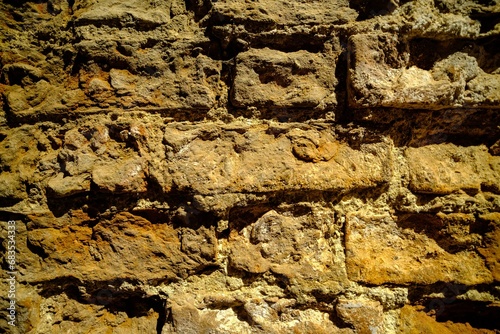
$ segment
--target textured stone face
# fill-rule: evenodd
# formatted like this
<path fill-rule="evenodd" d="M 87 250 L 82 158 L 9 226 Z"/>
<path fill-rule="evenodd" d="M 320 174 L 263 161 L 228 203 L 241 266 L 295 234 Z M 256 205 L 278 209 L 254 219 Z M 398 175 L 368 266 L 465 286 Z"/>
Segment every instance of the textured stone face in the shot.
<path fill-rule="evenodd" d="M 478 56 L 471 51 L 472 55 L 462 52 L 452 52 L 456 49 L 460 50 L 462 46 L 434 45 L 438 47 L 447 48 L 449 55 L 442 59 L 433 59 L 421 49 L 425 47 L 425 41 L 418 41 L 411 47 L 390 34 L 361 34 L 350 37 L 350 59 L 349 81 L 351 88 L 350 102 L 352 106 L 361 107 L 388 107 L 412 109 L 435 109 L 465 107 L 481 107 L 498 108 L 500 97 L 500 90 L 499 79 L 496 74 L 487 73 L 480 67 L 479 60 L 483 68 L 487 66 L 485 57 L 494 57 L 494 54 L 489 55 L 484 46 L 477 46 Z M 422 69 L 420 64 L 426 56 L 433 63 L 430 69 Z M 417 56 L 411 53 L 422 52 Z"/>
<path fill-rule="evenodd" d="M 445 194 L 455 192 L 461 190 L 474 192 L 478 192 L 482 189 L 489 189 L 497 192 L 500 188 L 500 180 L 497 175 L 500 175 L 500 158 L 497 156 L 491 156 L 485 147 L 459 147 L 448 144 L 442 145 L 431 145 L 419 148 L 409 148 L 406 152 L 408 159 L 410 171 L 410 186 L 413 191 L 424 193 Z"/>
<path fill-rule="evenodd" d="M 500 2 L 463 0 L 324 0 L 320 1 L 164 0 L 63 0 L 7 1 L 0 2 L 0 261 L 4 275 L 0 285 L 0 332 L 33 334 L 58 333 L 311 333 L 387 333 L 498 333 L 500 296 L 500 52 Z M 11 301 L 16 300 L 16 323 L 9 323 Z M 12 288 L 9 277 L 15 278 L 15 298 L 8 294 Z"/>
<path fill-rule="evenodd" d="M 477 253 L 466 250 L 458 251 L 443 244 L 443 240 L 439 236 L 438 227 L 425 225 L 436 223 L 447 224 L 453 224 L 448 222 L 439 222 L 439 217 L 434 221 L 410 217 L 400 222 L 395 222 L 391 216 L 359 217 L 354 215 L 348 218 L 346 228 L 346 261 L 349 278 L 353 280 L 374 284 L 394 283 L 399 284 L 411 283 L 422 284 L 430 284 L 438 282 L 453 282 L 474 285 L 492 282 L 492 277 L 483 260 Z M 465 237 L 456 232 L 448 236 L 448 239 Z M 464 244 L 470 245 L 471 241 Z M 468 233 L 464 233 L 467 238 Z"/>
<path fill-rule="evenodd" d="M 257 107 L 266 106 L 278 108 L 312 108 L 333 110 L 336 105 L 335 88 L 336 84 L 335 73 L 335 67 L 336 57 L 329 55 L 317 55 L 302 51 L 286 53 L 266 48 L 244 52 L 237 56 L 236 74 L 231 102 L 238 107 Z"/>
<path fill-rule="evenodd" d="M 375 187 L 386 182 L 390 176 L 391 159 L 388 145 L 382 142 L 365 145 L 366 153 L 353 149 L 333 137 L 329 132 L 306 127 L 306 131 L 295 128 L 276 128 L 264 125 L 250 126 L 237 123 L 231 126 L 208 125 L 205 132 L 193 127 L 182 131 L 166 127 L 164 141 L 167 142 L 169 177 L 176 188 L 181 190 L 190 189 L 199 194 L 208 195 L 227 193 L 256 193 L 280 191 L 305 191 L 322 190 L 348 191 L 353 189 Z M 179 141 L 183 142 L 181 147 L 174 148 Z M 370 166 L 370 174 L 366 171 Z"/>

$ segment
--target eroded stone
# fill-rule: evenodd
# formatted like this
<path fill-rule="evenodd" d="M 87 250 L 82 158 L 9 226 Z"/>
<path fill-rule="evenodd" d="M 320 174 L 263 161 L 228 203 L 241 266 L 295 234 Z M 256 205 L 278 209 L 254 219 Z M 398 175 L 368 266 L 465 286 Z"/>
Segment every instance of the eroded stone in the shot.
<path fill-rule="evenodd" d="M 400 228 L 394 218 L 387 214 L 379 215 L 352 214 L 347 217 L 346 234 L 346 260 L 348 276 L 353 280 L 373 284 L 382 284 L 386 283 L 405 284 L 411 283 L 424 284 L 431 284 L 437 282 L 456 282 L 466 284 L 475 284 L 490 283 L 493 278 L 491 273 L 487 268 L 483 260 L 475 251 L 465 250 L 454 253 L 447 252 L 437 244 L 432 235 L 426 236 L 419 233 L 413 228 Z"/>
<path fill-rule="evenodd" d="M 119 213 L 111 220 L 102 220 L 93 227 L 71 225 L 56 229 L 52 228 L 34 229 L 27 232 L 28 243 L 32 249 L 38 249 L 42 253 L 35 255 L 27 248 L 22 251 L 34 260 L 39 256 L 38 265 L 30 265 L 29 269 L 23 270 L 21 276 L 22 281 L 46 281 L 60 277 L 71 276 L 83 280 L 110 280 L 114 278 L 147 280 L 158 279 L 174 279 L 178 277 L 185 277 L 192 272 L 215 261 L 217 242 L 214 238 L 214 231 L 204 229 L 194 230 L 180 238 L 177 231 L 167 224 L 153 224 L 144 218 L 127 213 Z M 204 241 L 197 247 L 189 246 L 189 239 Z"/>
<path fill-rule="evenodd" d="M 320 138 L 316 147 L 311 147 L 310 151 L 299 151 L 298 142 L 292 128 L 277 136 L 271 134 L 272 127 L 262 126 L 234 131 L 216 126 L 206 133 L 198 133 L 196 129 L 171 132 L 167 130 L 164 135 L 167 143 L 172 140 L 179 144 L 178 152 L 172 152 L 168 166 L 172 180 L 178 189 L 191 189 L 202 195 L 211 195 L 223 193 L 254 193 L 285 190 L 315 190 L 348 191 L 354 189 L 374 187 L 386 182 L 391 174 L 391 156 L 388 144 L 382 142 L 364 145 L 361 150 L 354 149 L 333 139 L 330 133 L 313 130 L 302 132 L 300 137 L 313 143 Z"/>
<path fill-rule="evenodd" d="M 415 192 L 423 193 L 446 194 L 460 190 L 477 192 L 481 189 L 485 189 L 497 193 L 500 189 L 500 159 L 489 154 L 486 147 L 480 146 L 461 147 L 451 144 L 443 144 L 441 145 L 431 145 L 418 148 L 408 148 L 405 153 L 408 160 L 410 171 L 410 189 Z"/>
<path fill-rule="evenodd" d="M 236 62 L 236 72 L 231 101 L 237 107 L 301 108 L 314 108 L 322 110 L 332 110 L 336 105 L 335 87 L 337 83 L 335 76 L 335 68 L 336 56 L 327 54 L 320 55 L 303 51 L 286 53 L 265 48 L 255 50 L 253 49 L 238 55 Z"/>
<path fill-rule="evenodd" d="M 443 59 L 435 62 L 431 69 L 423 69 L 411 63 L 407 45 L 403 42 L 398 40 L 396 36 L 388 34 L 361 34 L 350 37 L 349 76 L 349 102 L 354 107 L 389 107 L 411 109 L 437 109 L 463 107 L 485 107 L 496 108 L 500 99 L 500 87 L 497 75 L 484 72 L 480 67 L 476 58 L 462 52 L 453 52 Z"/>

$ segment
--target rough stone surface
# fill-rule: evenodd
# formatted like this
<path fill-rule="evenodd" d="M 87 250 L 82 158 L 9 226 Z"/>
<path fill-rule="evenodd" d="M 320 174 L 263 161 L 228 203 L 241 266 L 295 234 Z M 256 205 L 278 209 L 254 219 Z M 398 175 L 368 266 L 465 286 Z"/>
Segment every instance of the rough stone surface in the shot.
<path fill-rule="evenodd" d="M 474 285 L 492 282 L 492 276 L 480 255 L 467 249 L 474 239 L 470 234 L 470 228 L 465 226 L 465 231 L 461 231 L 454 226 L 461 224 L 465 225 L 471 222 L 449 222 L 439 217 L 410 217 L 396 221 L 388 215 L 365 217 L 354 214 L 347 219 L 346 247 L 346 259 L 347 271 L 350 279 L 371 284 L 381 284 L 388 283 L 403 284 L 407 283 L 428 284 L 439 282 L 453 282 Z M 449 234 L 447 239 L 455 239 L 469 237 L 462 245 L 457 242 L 450 245 L 443 243 L 442 237 L 443 231 L 438 231 L 442 224 Z M 439 226 L 425 226 L 433 224 Z M 456 251 L 461 248 L 466 250 Z"/>
<path fill-rule="evenodd" d="M 483 189 L 485 189 L 496 192 L 500 191 L 500 180 L 497 175 L 500 175 L 500 157 L 490 155 L 485 147 L 478 146 L 468 147 L 458 147 L 452 144 L 444 144 L 440 145 L 430 145 L 418 148 L 409 148 L 405 153 L 407 157 L 410 170 L 410 187 L 412 191 L 421 193 L 440 194 L 447 194 L 461 190 L 475 193 Z"/>
<path fill-rule="evenodd" d="M 425 54 L 412 55 L 412 52 L 422 52 L 421 48 L 426 47 L 425 42 L 420 41 L 410 46 L 399 40 L 394 34 L 361 34 L 350 37 L 350 58 L 349 81 L 351 86 L 350 99 L 352 107 L 390 107 L 412 109 L 435 109 L 465 107 L 485 107 L 498 108 L 500 100 L 500 88 L 498 74 L 492 74 L 484 71 L 479 64 L 477 57 L 471 49 L 471 55 L 463 52 L 454 52 L 442 59 L 431 59 L 426 61 L 434 61 L 432 68 L 420 68 L 430 64 L 423 65 Z M 478 46 L 476 51 L 483 58 L 487 52 L 483 46 Z M 411 63 L 415 57 L 417 64 Z M 491 54 L 490 57 L 497 57 L 497 54 Z M 444 47 L 439 44 L 435 47 Z"/>
<path fill-rule="evenodd" d="M 234 82 L 232 102 L 235 107 L 259 107 L 286 108 L 314 108 L 322 110 L 328 109 L 333 110 L 337 103 L 335 93 L 336 80 L 335 75 L 335 69 L 336 57 L 326 54 L 317 55 L 304 51 L 286 53 L 265 48 L 240 53 L 236 59 L 236 74 Z"/>
<path fill-rule="evenodd" d="M 308 1 L 178 0 L 55 0 L 21 1 L 6 0 L 0 3 L 0 257 L 2 271 L 0 302 L 0 331 L 13 334 L 80 333 L 263 333 L 357 334 L 364 333 L 499 333 L 500 281 L 500 3 L 495 0 L 312 0 Z M 9 323 L 9 304 L 15 300 L 15 323 Z M 11 275 L 16 277 L 15 299 L 9 297 Z M 9 251 L 15 238 L 15 265 Z"/>

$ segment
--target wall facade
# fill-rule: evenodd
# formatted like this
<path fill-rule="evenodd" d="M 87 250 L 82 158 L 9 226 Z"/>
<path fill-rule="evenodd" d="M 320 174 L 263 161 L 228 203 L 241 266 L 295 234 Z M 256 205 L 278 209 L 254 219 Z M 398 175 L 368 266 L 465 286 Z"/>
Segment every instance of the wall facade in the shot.
<path fill-rule="evenodd" d="M 500 304 L 500 2 L 491 0 L 311 0 L 305 1 L 229 0 L 76 0 L 4 1 L 0 5 L 0 216 L 2 222 L 2 291 L 11 291 L 10 276 L 15 277 L 15 299 L 1 293 L 0 329 L 15 333 L 498 333 Z M 11 300 L 15 300 L 15 326 L 9 323 Z"/>

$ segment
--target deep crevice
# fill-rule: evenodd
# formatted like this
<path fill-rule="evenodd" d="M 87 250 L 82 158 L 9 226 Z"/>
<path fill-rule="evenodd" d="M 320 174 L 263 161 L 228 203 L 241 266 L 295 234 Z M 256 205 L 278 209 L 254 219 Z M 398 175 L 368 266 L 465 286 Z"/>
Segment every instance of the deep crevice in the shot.
<path fill-rule="evenodd" d="M 406 110 L 387 108 L 372 108 L 368 109 L 357 109 L 353 110 L 356 123 L 359 127 L 366 127 L 377 131 L 379 135 L 389 136 L 397 147 L 419 147 L 432 144 L 451 143 L 461 146 L 474 146 L 484 144 L 489 147 L 495 143 L 500 135 L 500 129 L 495 125 L 500 123 L 500 115 L 495 109 L 449 109 L 435 110 L 431 112 L 424 110 L 414 110 L 410 113 Z"/>
<path fill-rule="evenodd" d="M 349 6 L 357 11 L 359 14 L 357 21 L 361 21 L 369 19 L 378 16 L 387 15 L 393 12 L 397 7 L 394 1 L 389 0 L 375 1 L 367 0 L 349 0 Z"/>
<path fill-rule="evenodd" d="M 500 319 L 497 314 L 500 314 L 500 308 L 499 306 L 489 302 L 467 301 L 456 300 L 448 303 L 446 299 L 433 299 L 425 310 L 435 315 L 436 320 L 439 322 L 445 322 L 450 321 L 454 323 L 467 323 L 476 328 L 481 328 L 495 330 L 500 329 Z"/>
<path fill-rule="evenodd" d="M 440 61 L 457 52 L 462 52 L 467 54 L 472 57 L 476 58 L 480 68 L 487 73 L 497 70 L 500 66 L 500 55 L 499 57 L 500 46 L 499 39 L 495 36 L 485 37 L 472 41 L 468 39 L 453 39 L 442 41 L 426 38 L 415 38 L 409 41 L 409 46 L 410 58 L 408 66 L 413 65 L 425 70 L 430 70 L 434 66 L 436 62 Z M 434 52 L 428 52 L 428 50 L 434 50 Z"/>
<path fill-rule="evenodd" d="M 194 13 L 194 17 L 196 22 L 198 22 L 205 18 L 212 8 L 212 1 L 208 0 L 186 0 L 186 9 Z"/>
<path fill-rule="evenodd" d="M 43 248 L 43 247 L 32 244 L 29 239 L 28 237 L 27 244 L 27 248 L 34 254 L 38 256 L 43 259 L 47 258 L 49 256 Z"/>
<path fill-rule="evenodd" d="M 497 24 L 500 23 L 500 13 L 496 12 L 483 12 L 475 11 L 471 13 L 470 17 L 471 19 L 479 21 L 481 25 L 480 32 L 481 33 L 486 33 L 494 29 Z"/>

